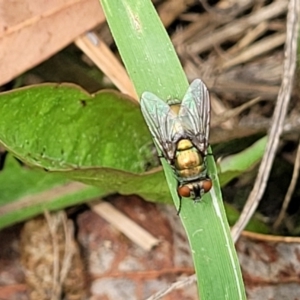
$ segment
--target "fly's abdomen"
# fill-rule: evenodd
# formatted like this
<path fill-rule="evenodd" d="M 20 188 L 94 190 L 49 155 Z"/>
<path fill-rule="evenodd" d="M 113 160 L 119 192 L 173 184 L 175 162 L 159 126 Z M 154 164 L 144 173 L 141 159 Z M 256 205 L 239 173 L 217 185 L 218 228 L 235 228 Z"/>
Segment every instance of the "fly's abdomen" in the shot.
<path fill-rule="evenodd" d="M 195 178 L 198 178 L 201 173 L 202 173 L 206 166 L 202 165 L 200 166 L 199 166 L 188 169 L 181 170 L 177 170 L 177 174 L 180 178 L 185 179 L 189 179 L 191 180 Z"/>
<path fill-rule="evenodd" d="M 202 155 L 201 154 L 193 145 L 189 140 L 188 140 L 182 139 L 184 140 L 179 141 L 177 147 L 176 157 L 175 162 L 175 168 L 177 172 L 177 175 L 182 178 L 192 178 L 196 177 L 205 170 L 205 167 Z"/>

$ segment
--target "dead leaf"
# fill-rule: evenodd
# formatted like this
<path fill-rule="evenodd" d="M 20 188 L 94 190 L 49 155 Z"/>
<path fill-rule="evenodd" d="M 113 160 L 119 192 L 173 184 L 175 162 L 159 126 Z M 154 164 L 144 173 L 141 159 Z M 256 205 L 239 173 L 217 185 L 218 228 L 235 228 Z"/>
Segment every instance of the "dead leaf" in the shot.
<path fill-rule="evenodd" d="M 0 0 L 0 59 L 1 69 L 6 71 L 0 73 L 0 86 L 29 69 L 37 65 L 69 44 L 78 36 L 94 27 L 98 24 L 104 22 L 105 18 L 98 0 L 74 0 L 32 1 L 28 0 L 22 1 L 10 1 Z"/>

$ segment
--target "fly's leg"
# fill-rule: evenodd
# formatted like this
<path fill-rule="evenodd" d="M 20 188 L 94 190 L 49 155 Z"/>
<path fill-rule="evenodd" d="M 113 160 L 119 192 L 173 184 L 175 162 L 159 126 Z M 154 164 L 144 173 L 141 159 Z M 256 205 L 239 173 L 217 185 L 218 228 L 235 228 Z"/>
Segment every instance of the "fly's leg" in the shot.
<path fill-rule="evenodd" d="M 1 149 L 0 150 L 0 170 L 2 170 L 4 166 L 6 156 L 8 153 L 8 152 Z"/>
<path fill-rule="evenodd" d="M 179 206 L 177 212 L 178 217 L 179 215 L 181 210 L 182 204 L 182 197 L 179 195 L 178 194 L 179 200 Z"/>
<path fill-rule="evenodd" d="M 178 191 L 180 187 L 180 183 L 178 181 L 177 186 L 177 193 L 179 200 L 179 206 L 177 211 L 177 215 L 178 217 L 181 211 L 182 203 L 182 197 Z"/>

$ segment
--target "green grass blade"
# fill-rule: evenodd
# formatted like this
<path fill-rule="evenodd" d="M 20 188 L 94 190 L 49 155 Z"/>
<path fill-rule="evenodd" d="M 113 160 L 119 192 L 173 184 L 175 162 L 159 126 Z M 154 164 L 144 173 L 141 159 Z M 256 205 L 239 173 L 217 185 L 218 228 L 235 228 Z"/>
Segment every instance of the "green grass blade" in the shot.
<path fill-rule="evenodd" d="M 150 91 L 165 100 L 177 98 L 181 100 L 188 87 L 188 83 L 172 44 L 152 4 L 150 0 L 129 0 L 125 1 L 115 0 L 102 0 L 101 2 L 109 25 L 125 65 L 139 96 L 145 91 Z M 199 204 L 187 199 L 183 199 L 182 210 L 180 215 L 191 245 L 198 282 L 200 299 L 228 299 L 232 300 L 239 299 L 245 299 L 245 294 L 239 264 L 231 238 L 228 224 L 226 219 L 215 166 L 212 155 L 208 159 L 208 169 L 214 185 L 212 192 L 204 196 Z M 177 206 L 179 202 L 176 190 L 177 184 L 172 171 L 168 164 L 162 160 L 166 177 L 173 199 Z"/>
<path fill-rule="evenodd" d="M 110 27 L 128 73 L 133 82 L 138 95 L 140 96 L 144 91 L 150 91 L 158 96 L 162 99 L 182 99 L 185 92 L 188 86 L 187 80 L 172 44 L 165 30 L 162 25 L 158 16 L 152 5 L 151 1 L 118 1 L 104 0 L 101 1 Z"/>

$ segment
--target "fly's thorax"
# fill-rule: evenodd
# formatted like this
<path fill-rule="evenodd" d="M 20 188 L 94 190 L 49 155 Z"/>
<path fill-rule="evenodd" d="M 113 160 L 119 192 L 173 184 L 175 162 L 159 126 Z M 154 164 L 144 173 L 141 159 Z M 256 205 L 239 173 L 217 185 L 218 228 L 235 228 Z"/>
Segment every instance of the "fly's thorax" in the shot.
<path fill-rule="evenodd" d="M 181 103 L 182 102 L 176 99 L 173 100 L 169 100 L 168 103 L 168 104 L 173 112 L 177 115 L 178 115 L 181 105 L 180 105 Z"/>
<path fill-rule="evenodd" d="M 181 139 L 177 144 L 177 150 L 180 151 L 188 150 L 194 147 L 191 141 L 187 139 Z"/>

